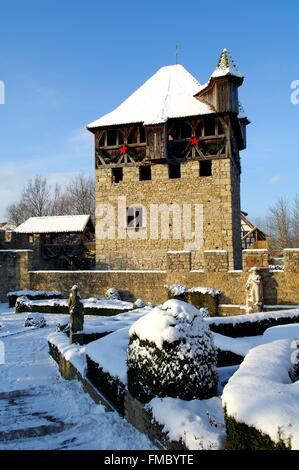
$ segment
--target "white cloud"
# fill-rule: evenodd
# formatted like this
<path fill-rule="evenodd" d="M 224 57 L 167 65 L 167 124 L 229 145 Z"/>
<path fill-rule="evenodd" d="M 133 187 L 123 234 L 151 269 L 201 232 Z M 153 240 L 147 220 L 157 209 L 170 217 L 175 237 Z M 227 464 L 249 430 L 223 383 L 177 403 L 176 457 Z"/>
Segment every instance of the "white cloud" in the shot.
<path fill-rule="evenodd" d="M 282 175 L 273 175 L 268 181 L 267 183 L 270 185 L 274 185 L 278 184 L 283 180 Z"/>

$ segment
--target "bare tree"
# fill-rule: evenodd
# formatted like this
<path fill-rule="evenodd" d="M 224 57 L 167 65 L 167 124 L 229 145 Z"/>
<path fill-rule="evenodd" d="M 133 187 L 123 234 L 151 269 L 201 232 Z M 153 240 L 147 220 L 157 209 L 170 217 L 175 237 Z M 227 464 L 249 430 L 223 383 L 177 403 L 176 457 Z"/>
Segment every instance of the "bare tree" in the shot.
<path fill-rule="evenodd" d="M 27 210 L 22 203 L 22 201 L 20 201 L 20 202 L 9 205 L 6 210 L 7 218 L 8 222 L 16 226 L 20 225 L 22 223 L 28 218 L 27 215 Z"/>
<path fill-rule="evenodd" d="M 49 214 L 51 210 L 51 189 L 48 183 L 46 178 L 38 175 L 31 179 L 30 179 L 27 185 L 24 189 L 22 195 L 22 201 L 24 205 L 29 211 L 31 216 L 44 216 Z"/>
<path fill-rule="evenodd" d="M 71 203 L 71 214 L 90 214 L 94 219 L 95 209 L 95 193 L 94 182 L 92 178 L 84 176 L 84 174 L 80 173 L 74 177 L 70 183 L 67 187 L 66 192 L 70 199 Z"/>
<path fill-rule="evenodd" d="M 89 214 L 94 218 L 95 210 L 95 192 L 93 179 L 82 174 L 78 174 L 70 182 L 64 191 L 61 188 L 57 183 L 53 189 L 49 184 L 46 178 L 41 176 L 36 176 L 28 181 L 23 191 L 19 201 L 7 207 L 7 220 L 15 225 L 19 225 L 32 216 Z"/>
<path fill-rule="evenodd" d="M 51 214 L 49 215 L 67 215 L 71 213 L 71 202 L 70 197 L 67 193 L 62 191 L 61 187 L 57 184 L 56 184 L 54 189 L 53 191 L 51 205 Z"/>
<path fill-rule="evenodd" d="M 273 247 L 278 250 L 282 250 L 287 247 L 291 247 L 291 213 L 288 202 L 285 198 L 281 198 L 269 209 L 270 228 L 274 239 L 273 242 Z"/>
<path fill-rule="evenodd" d="M 299 197 L 297 194 L 294 199 L 292 210 L 292 232 L 293 244 L 295 247 L 299 247 Z"/>

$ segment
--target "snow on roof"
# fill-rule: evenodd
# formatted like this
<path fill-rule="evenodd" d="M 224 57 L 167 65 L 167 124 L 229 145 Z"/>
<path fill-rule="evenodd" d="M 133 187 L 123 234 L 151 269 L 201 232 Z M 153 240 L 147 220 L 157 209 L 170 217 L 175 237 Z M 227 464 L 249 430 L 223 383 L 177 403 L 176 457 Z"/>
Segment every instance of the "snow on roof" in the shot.
<path fill-rule="evenodd" d="M 238 70 L 231 55 L 227 49 L 223 49 L 222 53 L 221 54 L 216 68 L 213 73 L 211 77 L 215 78 L 224 76 L 229 75 L 235 76 L 240 78 L 244 78 L 243 76 Z"/>
<path fill-rule="evenodd" d="M 84 232 L 85 229 L 90 219 L 90 215 L 68 215 L 66 216 L 54 216 L 36 217 L 32 217 L 16 228 L 17 233 L 33 234 L 44 233 L 65 233 Z"/>
<path fill-rule="evenodd" d="M 135 123 L 139 122 L 145 125 L 158 124 L 166 122 L 170 118 L 174 118 L 210 114 L 215 112 L 211 106 L 193 97 L 201 90 L 200 84 L 182 65 L 178 64 L 177 65 L 167 66 L 161 68 L 128 98 L 114 110 L 88 125 L 88 129 L 106 126 Z"/>

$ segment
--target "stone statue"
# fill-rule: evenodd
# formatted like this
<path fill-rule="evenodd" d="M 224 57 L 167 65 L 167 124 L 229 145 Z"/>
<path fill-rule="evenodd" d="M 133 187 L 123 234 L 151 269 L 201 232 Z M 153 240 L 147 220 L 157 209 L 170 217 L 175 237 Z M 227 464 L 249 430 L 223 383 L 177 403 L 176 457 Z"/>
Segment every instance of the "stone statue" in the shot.
<path fill-rule="evenodd" d="M 83 303 L 82 303 L 79 291 L 78 286 L 74 285 L 71 289 L 69 297 L 68 307 L 70 315 L 70 343 L 76 343 L 83 344 L 83 334 L 82 334 L 84 322 L 84 318 Z"/>
<path fill-rule="evenodd" d="M 246 288 L 246 313 L 252 313 L 261 312 L 263 309 L 263 286 L 262 277 L 260 271 L 257 267 L 253 267 L 249 272 L 250 272 L 245 288 Z"/>

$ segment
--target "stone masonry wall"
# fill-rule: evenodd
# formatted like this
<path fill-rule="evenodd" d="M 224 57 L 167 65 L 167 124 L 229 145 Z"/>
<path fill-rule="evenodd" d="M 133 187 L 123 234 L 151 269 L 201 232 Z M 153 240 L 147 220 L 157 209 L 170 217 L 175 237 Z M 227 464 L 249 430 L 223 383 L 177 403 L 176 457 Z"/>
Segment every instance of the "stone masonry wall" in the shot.
<path fill-rule="evenodd" d="M 227 260 L 227 253 L 223 252 L 216 254 L 205 252 L 205 270 L 192 269 L 190 252 L 171 252 L 167 254 L 167 270 L 153 271 L 47 271 L 29 271 L 31 264 L 32 253 L 27 250 L 1 250 L 0 255 L 0 301 L 6 300 L 6 293 L 10 290 L 30 288 L 34 289 L 61 290 L 67 295 L 72 285 L 78 284 L 84 297 L 104 295 L 108 288 L 115 287 L 121 291 L 124 299 L 132 300 L 139 297 L 148 302 L 159 304 L 167 299 L 167 292 L 166 285 L 175 284 L 182 284 L 189 287 L 204 286 L 220 289 L 223 293 L 219 303 L 226 304 L 245 305 L 245 286 L 248 276 L 248 272 L 246 268 L 242 271 L 230 271 L 222 269 Z M 286 250 L 285 254 L 286 262 L 286 270 L 281 272 L 272 272 L 261 264 L 263 278 L 265 303 L 269 305 L 274 304 L 294 304 L 299 305 L 299 272 L 297 268 L 298 250 Z M 265 263 L 265 255 L 263 252 L 260 258 L 260 263 Z M 249 252 L 250 258 L 254 252 Z M 290 270 L 293 265 L 294 271 Z M 261 253 L 258 249 L 257 253 Z"/>
<path fill-rule="evenodd" d="M 227 266 L 227 253 L 223 252 L 215 253 L 205 252 L 205 270 L 194 270 L 190 264 L 190 252 L 168 252 L 167 257 L 167 270 L 163 271 L 89 271 L 61 272 L 30 272 L 30 286 L 34 289 L 62 290 L 67 294 L 72 284 L 79 284 L 83 297 L 103 295 L 109 287 L 115 287 L 123 292 L 123 299 L 135 299 L 139 297 L 146 301 L 158 304 L 167 299 L 166 285 L 175 284 L 182 284 L 190 287 L 205 286 L 220 289 L 223 293 L 219 302 L 223 304 L 245 305 L 245 285 L 248 278 L 248 270 L 230 271 L 224 269 L 225 262 Z M 264 299 L 266 304 L 299 304 L 299 271 L 270 272 L 263 264 L 265 260 L 265 254 L 257 250 L 261 257 L 255 260 L 260 260 L 262 272 L 264 287 Z M 298 254 L 296 250 L 290 250 L 287 254 L 289 265 L 295 262 Z M 248 255 L 253 256 L 253 250 Z"/>
<path fill-rule="evenodd" d="M 205 250 L 204 253 L 204 265 L 205 271 L 210 272 L 227 272 L 228 270 L 228 252 L 224 250 L 223 251 L 219 250 Z"/>
<path fill-rule="evenodd" d="M 285 272 L 292 272 L 299 273 L 299 249 L 285 249 L 284 252 L 285 268 Z"/>
<path fill-rule="evenodd" d="M 169 179 L 167 164 L 155 164 L 151 166 L 152 179 L 148 181 L 139 181 L 139 170 L 137 166 L 123 168 L 123 181 L 116 183 L 112 183 L 112 169 L 104 167 L 96 170 L 97 238 L 96 242 L 97 262 L 98 269 L 166 269 L 167 251 L 189 250 L 192 246 L 192 261 L 194 268 L 199 269 L 203 267 L 203 250 L 226 250 L 228 254 L 230 270 L 240 266 L 241 250 L 240 242 L 233 247 L 233 230 L 240 231 L 239 189 L 232 191 L 232 185 L 238 186 L 239 181 L 233 170 L 230 159 L 212 160 L 212 176 L 199 176 L 200 161 L 192 161 L 181 164 L 181 178 Z M 174 209 L 176 204 L 182 209 L 185 203 L 192 204 L 194 220 L 194 204 L 201 204 L 203 209 L 203 234 L 202 246 L 194 247 L 194 239 L 188 240 L 184 237 L 174 238 L 173 233 L 174 222 L 171 214 L 168 224 L 170 236 L 167 240 L 162 237 L 160 224 L 157 238 L 151 238 L 150 233 L 151 227 L 149 213 L 149 204 L 160 205 L 162 201 L 165 206 Z M 125 208 L 132 205 L 138 206 L 143 205 L 147 210 L 147 216 L 143 227 L 137 231 L 125 227 L 120 233 L 109 233 L 105 239 L 99 233 L 99 222 L 104 216 L 98 212 L 100 207 L 109 203 L 114 209 L 116 227 L 121 222 L 118 210 L 118 198 L 126 196 L 126 200 L 120 204 Z M 237 219 L 236 210 L 239 215 Z"/>
<path fill-rule="evenodd" d="M 27 250 L 0 250 L 0 301 L 7 301 L 7 297 L 6 294 L 11 290 L 18 290 L 28 288 L 30 284 L 30 277 L 29 272 L 31 268 L 31 252 Z"/>
<path fill-rule="evenodd" d="M 33 290 L 37 289 L 58 290 L 63 292 L 67 295 L 71 287 L 75 284 L 79 286 L 81 295 L 86 298 L 104 295 L 107 290 L 112 287 L 117 288 L 122 294 L 123 300 L 133 300 L 139 297 L 143 298 L 145 301 L 158 303 L 163 302 L 166 298 L 166 289 L 164 288 L 166 277 L 166 272 L 160 271 L 155 272 L 119 271 L 40 271 L 40 272 L 30 272 L 30 285 Z"/>

